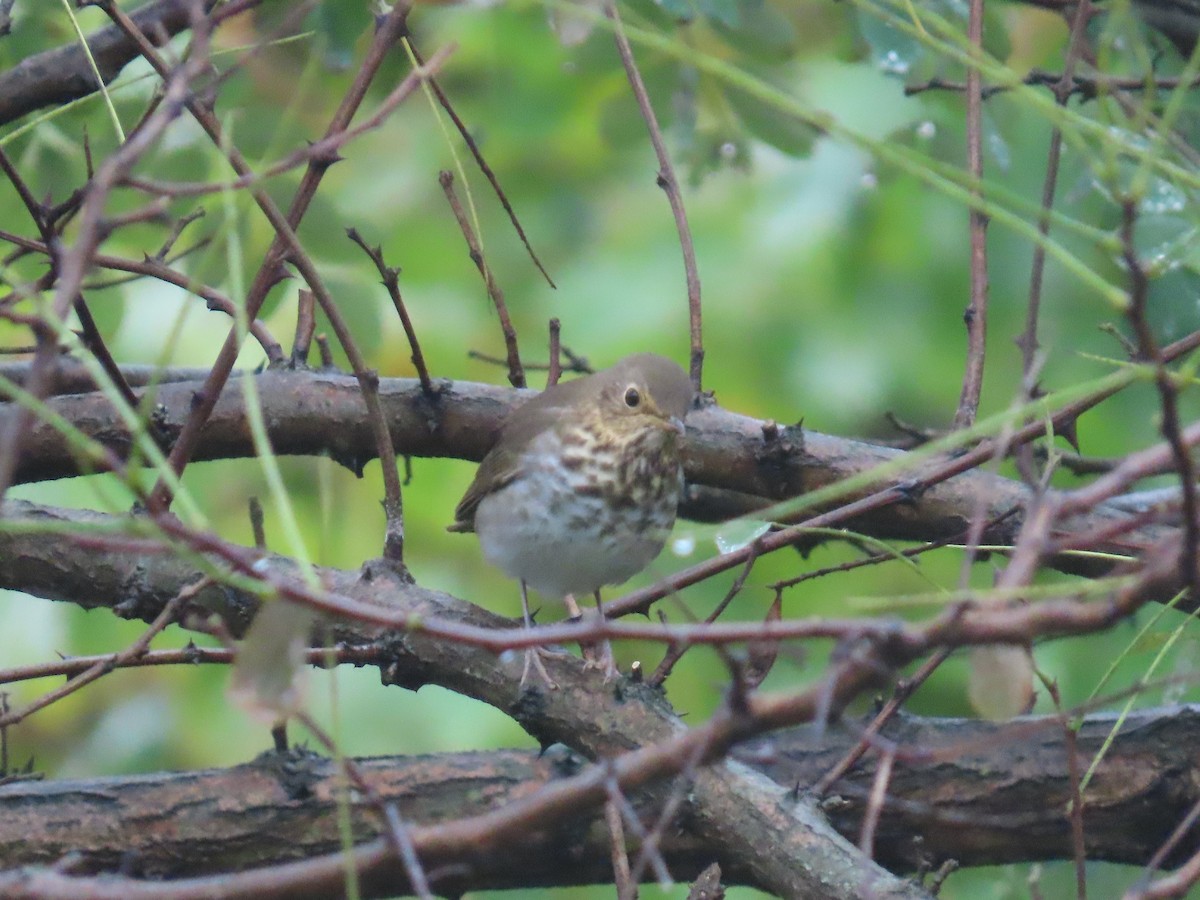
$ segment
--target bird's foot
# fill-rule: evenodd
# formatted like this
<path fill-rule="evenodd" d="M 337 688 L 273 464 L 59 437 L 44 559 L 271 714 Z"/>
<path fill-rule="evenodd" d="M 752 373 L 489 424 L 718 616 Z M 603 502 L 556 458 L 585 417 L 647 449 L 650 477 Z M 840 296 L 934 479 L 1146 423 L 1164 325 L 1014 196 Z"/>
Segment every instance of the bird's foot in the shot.
<path fill-rule="evenodd" d="M 563 656 L 563 651 L 552 650 L 542 647 L 532 647 L 525 650 L 525 661 L 519 686 L 519 690 L 524 690 L 531 671 L 535 672 L 548 690 L 557 690 L 559 686 L 549 674 L 542 661 L 542 657 Z"/>
<path fill-rule="evenodd" d="M 580 647 L 585 669 L 603 671 L 605 684 L 618 677 L 620 673 L 616 665 L 611 643 L 606 639 L 594 642 L 581 642 Z M 569 594 L 565 597 L 572 620 L 581 622 L 588 617 L 592 617 L 603 625 L 604 619 L 599 602 L 599 592 L 596 593 L 597 607 L 594 611 L 583 611 Z"/>
<path fill-rule="evenodd" d="M 607 639 L 595 644 L 581 645 L 585 670 L 600 670 L 603 674 L 603 679 L 605 683 L 611 682 L 621 675 L 616 663 L 611 644 Z"/>

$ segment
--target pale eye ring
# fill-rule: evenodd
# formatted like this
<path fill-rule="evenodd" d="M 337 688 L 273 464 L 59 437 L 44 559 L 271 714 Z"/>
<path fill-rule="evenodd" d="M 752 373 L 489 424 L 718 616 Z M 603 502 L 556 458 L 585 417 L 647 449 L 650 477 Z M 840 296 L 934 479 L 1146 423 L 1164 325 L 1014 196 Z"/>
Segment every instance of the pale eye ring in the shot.
<path fill-rule="evenodd" d="M 626 406 L 631 409 L 636 409 L 641 403 L 642 398 L 640 392 L 636 387 L 631 385 L 625 390 L 623 398 Z"/>

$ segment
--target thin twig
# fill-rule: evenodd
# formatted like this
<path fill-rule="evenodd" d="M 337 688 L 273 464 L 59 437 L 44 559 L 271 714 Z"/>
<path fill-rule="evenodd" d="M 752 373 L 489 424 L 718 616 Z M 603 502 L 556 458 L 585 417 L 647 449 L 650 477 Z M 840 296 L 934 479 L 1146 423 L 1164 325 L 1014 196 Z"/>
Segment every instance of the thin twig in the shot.
<path fill-rule="evenodd" d="M 943 647 L 930 656 L 911 677 L 897 682 L 892 696 L 864 730 L 857 744 L 842 757 L 812 788 L 814 796 L 824 796 L 836 782 L 842 778 L 865 754 L 870 747 L 874 746 L 876 737 L 907 700 L 951 654 L 951 648 Z"/>
<path fill-rule="evenodd" d="M 1190 833 L 1200 817 L 1200 800 L 1196 800 L 1188 811 L 1179 821 L 1166 840 L 1157 848 L 1145 867 L 1145 877 L 1148 882 L 1150 874 L 1160 869 L 1165 863 L 1167 858 L 1178 848 L 1180 844 Z"/>
<path fill-rule="evenodd" d="M 964 316 L 968 337 L 968 353 L 960 397 L 954 420 L 955 428 L 967 428 L 975 423 L 982 390 L 986 345 L 988 290 L 988 263 L 986 237 L 989 218 L 981 209 L 983 169 L 982 134 L 982 93 L 981 76 L 978 64 L 973 62 L 967 66 L 967 108 L 966 112 L 968 172 L 972 180 L 972 201 L 969 212 L 970 254 L 970 301 Z M 968 38 L 974 55 L 981 56 L 983 52 L 983 0 L 970 0 L 968 23 Z"/>
<path fill-rule="evenodd" d="M 148 257 L 141 260 L 135 260 L 95 253 L 91 261 L 94 267 L 126 272 L 136 275 L 155 278 L 176 286 L 204 300 L 209 310 L 224 312 L 232 318 L 237 318 L 232 300 L 217 290 L 180 273 L 155 258 Z M 283 357 L 281 346 L 261 319 L 252 319 L 248 326 L 250 332 L 266 353 L 269 362 L 273 363 L 281 361 Z M 37 241 L 0 229 L 0 239 L 20 247 L 50 255 L 49 245 L 44 241 Z"/>
<path fill-rule="evenodd" d="M 10 775 L 9 762 L 8 729 L 4 726 L 0 726 L 0 779 L 5 779 Z M 10 709 L 8 692 L 0 692 L 0 717 L 7 715 Z"/>
<path fill-rule="evenodd" d="M 1181 487 L 1183 539 L 1179 560 L 1180 579 L 1193 597 L 1198 596 L 1197 555 L 1200 550 L 1200 525 L 1196 487 L 1196 469 L 1181 422 L 1178 406 L 1178 388 L 1166 364 L 1147 317 L 1147 306 L 1149 298 L 1149 279 L 1136 247 L 1134 235 L 1138 214 L 1138 203 L 1133 197 L 1125 197 L 1122 202 L 1123 217 L 1120 232 L 1122 253 L 1130 284 L 1128 317 L 1135 332 L 1140 356 L 1155 367 L 1155 381 L 1162 411 L 1160 430 L 1169 445 Z"/>
<path fill-rule="evenodd" d="M 722 599 L 705 619 L 705 624 L 711 625 L 722 615 L 734 598 L 741 593 L 757 558 L 756 548 L 758 543 L 753 541 L 750 547 L 751 552 L 747 557 L 741 571 Z M 662 685 L 675 666 L 689 648 L 688 644 L 675 644 L 669 646 L 662 660 L 648 679 L 648 683 L 653 686 Z"/>
<path fill-rule="evenodd" d="M 767 585 L 768 589 L 777 590 L 789 588 L 809 580 L 823 577 L 830 574 L 847 572 L 861 567 L 879 564 L 901 558 L 910 559 L 928 552 L 951 545 L 965 542 L 972 526 L 968 526 L 968 530 L 896 552 L 882 552 L 815 570 Z M 992 518 L 987 524 L 988 529 L 998 525 L 1019 511 L 1018 507 L 1013 507 L 1006 511 Z M 850 543 L 854 543 L 847 534 L 846 538 Z"/>
<path fill-rule="evenodd" d="M 0 684 L 11 683 L 49 677 L 73 677 L 99 664 L 114 669 L 156 667 L 160 666 L 229 665 L 235 661 L 235 650 L 227 647 L 198 647 L 193 644 L 183 648 L 156 650 L 149 650 L 136 657 L 118 659 L 112 654 L 74 656 L 43 663 L 0 669 Z M 329 667 L 331 662 L 361 664 L 368 662 L 369 651 L 365 651 L 363 646 L 339 646 L 333 647 L 318 647 L 305 650 L 305 662 L 311 666 Z M 191 630 L 197 629 L 189 623 Z"/>
<path fill-rule="evenodd" d="M 1072 79 L 1072 94 L 1091 101 L 1103 93 L 1119 91 L 1134 92 L 1147 90 L 1162 91 L 1193 88 L 1200 84 L 1200 75 L 1190 79 L 1170 78 L 1122 77 L 1102 74 L 1076 75 Z M 936 76 L 925 82 L 904 86 L 904 96 L 913 96 L 930 91 L 966 92 L 967 87 L 964 82 L 952 81 Z M 1022 80 L 1022 84 L 1030 86 L 1044 86 L 1054 88 L 1063 80 L 1063 73 L 1032 70 Z M 987 85 L 982 90 L 982 98 L 986 100 L 1012 89 L 1007 85 Z M 1079 8 L 1072 4 L 1073 9 Z"/>
<path fill-rule="evenodd" d="M 383 557 L 397 564 L 403 564 L 404 529 L 402 492 L 391 433 L 379 399 L 379 378 L 377 370 L 369 368 L 341 312 L 311 258 L 304 250 L 295 232 L 285 223 L 280 223 L 277 235 L 285 240 L 293 264 L 301 273 L 329 321 L 358 381 L 376 445 L 376 452 L 380 461 L 385 494 L 383 504 L 386 519 Z"/>
<path fill-rule="evenodd" d="M 526 381 L 519 355 L 516 332 L 508 312 L 503 293 L 485 260 L 475 234 L 453 187 L 453 174 L 447 170 L 439 172 L 439 180 L 455 218 L 468 245 L 470 257 L 478 269 L 484 281 L 487 292 L 497 311 L 507 352 L 508 378 L 513 387 L 526 388 Z"/>
<path fill-rule="evenodd" d="M 257 172 L 249 172 L 229 182 L 165 182 L 142 178 L 130 177 L 124 183 L 144 192 L 173 197 L 195 196 L 244 189 L 261 183 L 306 164 L 317 163 L 328 165 L 338 160 L 340 148 L 361 135 L 380 126 L 402 101 L 410 95 L 412 89 L 402 81 L 384 100 L 376 111 L 355 126 L 336 133 L 328 134 L 319 140 L 297 149 L 285 157 Z M 422 64 L 421 76 L 428 78 L 441 67 L 456 45 L 450 44 L 436 52 L 427 66 Z"/>
<path fill-rule="evenodd" d="M 1015 340 L 1022 356 L 1023 380 L 1030 382 L 1035 356 L 1039 346 L 1037 332 L 1044 275 L 1046 239 L 1050 231 L 1050 214 L 1053 207 L 1061 161 L 1062 129 L 1056 124 L 1052 129 L 1046 163 L 1041 202 L 1042 212 L 1037 223 L 1038 233 L 1043 240 L 1035 241 L 1031 266 L 1030 286 L 1026 312 L 1025 329 Z M 1074 12 L 1062 75 L 1053 85 L 1053 92 L 1057 103 L 1064 108 L 1077 87 L 1074 75 L 1077 67 L 1084 37 L 1084 29 L 1091 16 L 1092 8 L 1090 0 L 1081 0 Z"/>
<path fill-rule="evenodd" d="M 159 263 L 167 262 L 172 250 L 182 235 L 187 226 L 205 216 L 206 212 L 204 208 L 197 208 L 196 210 L 175 220 L 169 234 L 153 257 Z"/>
<path fill-rule="evenodd" d="M 57 277 L 59 266 L 58 238 L 48 218 L 44 205 L 37 202 L 23 178 L 0 147 L 0 168 L 13 185 L 40 234 L 50 263 L 48 271 L 38 280 L 39 290 L 51 286 Z M 130 406 L 136 408 L 139 400 L 126 381 L 101 334 L 81 292 L 73 299 L 73 307 L 80 324 L 84 346 L 89 349 L 113 382 L 118 391 Z M 111 220 L 106 227 L 112 228 Z"/>
<path fill-rule="evenodd" d="M 562 373 L 561 360 L 561 349 L 560 338 L 561 324 L 559 319 L 555 317 L 549 320 L 549 360 L 546 387 L 550 387 L 558 383 Z"/>
<path fill-rule="evenodd" d="M 869 858 L 873 858 L 875 833 L 886 800 L 887 792 L 895 759 L 895 750 L 888 748 L 881 753 L 863 819 L 858 848 Z"/>
<path fill-rule="evenodd" d="M 690 373 L 695 391 L 700 394 L 702 386 L 702 369 L 704 354 L 702 331 L 701 287 L 693 242 L 678 182 L 656 116 L 624 30 L 616 4 L 610 0 L 605 6 L 605 15 L 613 22 L 615 42 L 642 117 L 646 124 L 659 165 L 657 181 L 666 194 L 674 217 L 684 262 L 690 325 Z"/>
<path fill-rule="evenodd" d="M 184 606 L 199 593 L 213 583 L 210 577 L 204 576 L 180 590 L 162 609 L 153 621 L 129 647 L 117 653 L 104 657 L 82 672 L 75 675 L 60 687 L 45 694 L 18 710 L 5 712 L 0 718 L 0 728 L 19 723 L 27 717 L 78 690 L 131 660 L 136 659 L 146 652 L 153 638 L 175 621 Z"/>
<path fill-rule="evenodd" d="M 398 282 L 400 268 L 388 266 L 384 260 L 380 246 L 369 247 L 355 228 L 347 228 L 347 236 L 365 252 L 376 267 L 400 319 L 412 352 L 411 358 L 423 391 L 427 397 L 432 398 L 436 395 L 436 390 L 430 378 L 415 330 L 400 292 Z"/>
<path fill-rule="evenodd" d="M 379 399 L 379 378 L 377 370 L 369 368 L 336 302 L 327 288 L 314 262 L 305 251 L 293 229 L 285 222 L 278 222 L 276 236 L 284 240 L 292 263 L 300 272 L 329 321 L 359 383 L 380 462 L 385 492 L 383 503 L 386 521 L 383 558 L 402 565 L 403 557 L 404 531 L 402 493 L 391 433 Z"/>
<path fill-rule="evenodd" d="M 298 292 L 297 309 L 297 320 L 291 360 L 294 367 L 307 365 L 308 357 L 316 326 L 315 311 L 315 298 L 310 290 L 302 289 Z"/>
<path fill-rule="evenodd" d="M 237 360 L 241 342 L 238 329 L 234 327 L 228 334 L 195 405 L 176 438 L 167 462 L 176 474 L 181 474 L 194 453 L 202 430 L 212 413 Z M 378 24 L 371 44 L 351 86 L 331 119 L 325 135 L 339 133 L 347 128 L 389 51 L 405 30 L 411 0 L 397 0 L 386 17 Z M 246 319 L 256 319 L 269 291 L 281 276 L 281 264 L 289 248 L 278 226 L 278 210 L 263 190 L 254 188 L 252 195 L 276 228 L 276 234 L 245 297 Z M 326 161 L 312 160 L 305 171 L 283 224 L 295 229 L 303 218 L 328 167 Z M 193 113 L 215 144 L 226 152 L 234 171 L 241 176 L 251 171 L 241 155 L 225 139 L 215 116 L 194 104 Z M 151 509 L 163 509 L 169 505 L 170 491 L 166 479 L 160 478 L 151 495 Z M 405 79 L 414 91 L 422 79 L 420 73 L 412 73 Z M 142 51 L 153 66 L 156 56 L 152 47 L 143 46 Z"/>
<path fill-rule="evenodd" d="M 635 876 L 630 869 L 630 883 L 635 886 L 641 882 L 641 870 L 648 865 L 653 868 L 655 876 L 661 885 L 668 887 L 673 883 L 666 863 L 659 848 L 664 830 L 669 823 L 665 823 L 660 819 L 653 830 L 648 831 L 642 823 L 637 810 L 631 803 L 616 781 L 611 779 L 609 791 L 609 802 L 617 807 L 623 827 L 632 833 L 634 840 L 640 843 L 638 874 Z"/>
<path fill-rule="evenodd" d="M 251 496 L 248 500 L 248 511 L 251 524 L 255 547 L 260 550 L 267 549 L 264 524 L 264 512 L 261 502 L 257 496 Z"/>
<path fill-rule="evenodd" d="M 610 797 L 604 805 L 605 822 L 609 832 L 610 854 L 613 870 L 614 885 L 618 900 L 635 900 L 637 895 L 636 886 L 632 881 L 622 817 L 615 794 L 619 793 L 619 787 L 613 778 L 607 786 Z"/>
<path fill-rule="evenodd" d="M 383 550 L 383 557 L 398 564 L 403 562 L 404 526 L 402 492 L 395 450 L 386 418 L 379 400 L 379 378 L 376 370 L 358 368 L 363 361 L 356 349 L 352 357 L 367 408 L 369 420 L 375 433 L 385 491 L 383 506 L 385 514 L 385 534 Z M 339 342 L 346 348 L 343 336 L 339 333 Z"/>
<path fill-rule="evenodd" d="M 1076 880 L 1076 900 L 1086 900 L 1086 868 L 1087 858 L 1083 817 L 1084 801 L 1081 785 L 1080 758 L 1078 749 L 1077 730 L 1072 724 L 1062 704 L 1062 697 L 1055 679 L 1042 676 L 1041 680 L 1051 699 L 1062 728 L 1071 797 L 1068 809 L 1072 838 L 1072 851 Z"/>
<path fill-rule="evenodd" d="M 438 101 L 452 121 L 480 169 L 491 185 L 534 264 L 544 277 L 551 288 L 557 289 L 557 286 L 535 252 L 513 208 L 494 173 L 483 156 L 475 140 L 455 110 L 435 77 L 431 76 L 426 80 Z M 414 43 L 410 34 L 407 39 L 408 46 L 418 64 L 425 65 L 424 60 Z"/>
<path fill-rule="evenodd" d="M 321 361 L 321 367 L 326 370 L 332 370 L 336 368 L 332 353 L 328 336 L 323 332 L 315 335 L 314 339 L 317 345 L 319 357 Z"/>
<path fill-rule="evenodd" d="M 652 828 L 641 835 L 641 846 L 632 868 L 632 879 L 635 884 L 641 883 L 644 873 L 648 867 L 654 868 L 659 881 L 664 887 L 670 884 L 668 872 L 659 848 L 667 829 L 675 823 L 690 793 L 690 779 L 702 764 L 705 757 L 710 751 L 711 743 L 703 740 L 694 746 L 680 769 L 680 777 L 674 780 L 670 793 L 658 812 L 657 818 Z"/>
<path fill-rule="evenodd" d="M 136 409 L 141 401 L 125 379 L 121 370 L 103 338 L 87 304 L 81 293 L 75 300 L 73 306 L 81 327 L 83 345 L 91 352 L 130 408 Z"/>
<path fill-rule="evenodd" d="M 576 354 L 568 347 L 560 346 L 560 367 L 563 371 L 582 375 L 591 374 L 595 371 L 586 357 Z M 496 356 L 472 349 L 467 352 L 468 358 L 477 360 L 497 366 L 507 366 L 507 360 Z M 522 362 L 524 371 L 544 371 L 549 372 L 550 363 L 538 363 Z M 562 366 L 562 357 L 566 358 L 566 366 Z"/>
<path fill-rule="evenodd" d="M 1197 852 L 1169 875 L 1149 884 L 1141 884 L 1132 888 L 1124 895 L 1123 900 L 1174 900 L 1187 896 L 1189 891 L 1200 879 L 1200 852 Z"/>
<path fill-rule="evenodd" d="M 138 276 L 132 273 L 122 276 L 115 276 L 107 278 L 93 277 L 84 283 L 83 289 L 90 292 L 94 292 L 119 286 L 130 283 L 136 280 Z M 183 260 L 209 247 L 213 239 L 210 235 L 200 238 L 193 244 L 166 259 L 158 259 L 157 254 L 151 257 L 157 263 L 168 265 Z M 102 254 L 97 254 L 96 259 L 100 258 Z"/>
<path fill-rule="evenodd" d="M 413 893 L 423 900 L 434 900 L 423 866 L 420 862 L 411 838 L 410 829 L 403 820 L 395 804 L 385 802 L 365 776 L 356 762 L 343 754 L 329 734 L 307 712 L 301 712 L 296 717 L 312 734 L 331 756 L 339 760 L 342 769 L 351 785 L 383 815 L 388 827 L 385 831 L 385 836 L 403 867 Z"/>
<path fill-rule="evenodd" d="M 401 861 L 413 892 L 422 900 L 433 900 L 433 894 L 411 838 L 411 830 L 403 820 L 395 803 L 387 803 L 382 806 L 388 826 L 388 834 L 391 839 L 394 849 Z"/>

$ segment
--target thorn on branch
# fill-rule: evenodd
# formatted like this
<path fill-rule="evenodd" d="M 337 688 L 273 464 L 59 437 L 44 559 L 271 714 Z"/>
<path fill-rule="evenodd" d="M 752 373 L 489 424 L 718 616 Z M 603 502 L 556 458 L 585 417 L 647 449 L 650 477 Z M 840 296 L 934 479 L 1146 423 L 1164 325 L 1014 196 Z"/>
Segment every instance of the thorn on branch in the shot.
<path fill-rule="evenodd" d="M 546 387 L 548 388 L 558 383 L 562 373 L 560 355 L 560 339 L 561 323 L 557 317 L 549 319 L 549 360 Z"/>
<path fill-rule="evenodd" d="M 256 549 L 266 550 L 266 544 L 263 509 L 258 496 L 251 496 L 248 501 L 248 510 Z"/>
<path fill-rule="evenodd" d="M 293 368 L 306 366 L 316 326 L 315 315 L 315 298 L 311 291 L 303 289 L 298 293 L 297 320 L 291 362 Z"/>
<path fill-rule="evenodd" d="M 315 340 L 317 344 L 322 368 L 326 370 L 332 370 L 336 369 L 328 337 L 325 333 L 320 333 L 315 336 Z"/>

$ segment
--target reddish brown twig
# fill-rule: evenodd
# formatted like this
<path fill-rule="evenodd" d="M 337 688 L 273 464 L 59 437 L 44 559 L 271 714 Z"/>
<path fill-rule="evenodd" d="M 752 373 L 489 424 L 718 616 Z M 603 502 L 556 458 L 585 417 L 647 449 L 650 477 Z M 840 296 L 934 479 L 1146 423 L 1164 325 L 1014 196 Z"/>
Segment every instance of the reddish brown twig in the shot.
<path fill-rule="evenodd" d="M 315 311 L 315 298 L 310 290 L 301 289 L 298 293 L 297 306 L 297 320 L 291 360 L 293 367 L 307 365 L 308 357 L 316 326 Z"/>
<path fill-rule="evenodd" d="M 162 102 L 137 131 L 101 165 L 91 180 L 82 207 L 75 245 L 63 253 L 58 263 L 58 278 L 50 313 L 61 322 L 78 297 L 85 274 L 102 239 L 105 204 L 112 189 L 155 142 L 167 127 L 182 111 L 189 95 L 191 81 L 207 66 L 207 28 L 197 27 L 192 30 L 199 49 L 186 62 L 172 72 L 164 68 L 162 73 L 166 86 Z M 9 426 L 0 438 L 0 499 L 4 496 L 17 466 L 23 437 L 30 427 L 32 413 L 23 405 L 11 416 Z M 38 345 L 26 390 L 36 399 L 46 396 L 57 349 L 47 332 L 38 331 L 37 336 Z"/>
<path fill-rule="evenodd" d="M 136 275 L 154 278 L 176 286 L 204 300 L 208 309 L 225 313 L 231 318 L 236 318 L 236 311 L 232 300 L 224 294 L 176 271 L 158 259 L 149 257 L 141 260 L 134 260 L 102 254 L 94 254 L 92 262 L 95 267 L 127 272 Z M 249 331 L 263 349 L 270 363 L 280 362 L 283 357 L 282 348 L 261 319 L 253 319 L 248 324 Z M 0 229 L 0 239 L 21 247 L 42 253 L 50 254 L 48 246 L 44 241 L 35 241 Z"/>
<path fill-rule="evenodd" d="M 556 289 L 556 285 L 534 250 L 508 198 L 469 130 L 459 116 L 435 77 L 431 75 L 427 82 L 433 91 L 439 103 L 450 118 L 472 155 L 480 169 L 491 185 L 498 199 L 508 215 L 512 224 L 531 259 L 550 287 Z M 419 65 L 424 65 L 424 60 L 410 36 L 408 40 L 408 46 Z"/>
<path fill-rule="evenodd" d="M 561 323 L 557 317 L 549 319 L 549 359 L 546 384 L 547 388 L 557 384 L 562 374 L 560 337 Z"/>
<path fill-rule="evenodd" d="M 347 228 L 347 236 L 367 254 L 375 266 L 399 316 L 411 350 L 411 359 L 425 395 L 431 398 L 435 396 L 436 392 L 429 375 L 415 330 L 399 289 L 398 280 L 401 268 L 388 266 L 383 258 L 381 247 L 377 245 L 373 247 L 369 247 L 355 228 Z"/>
<path fill-rule="evenodd" d="M 290 248 L 283 235 L 284 226 L 294 229 L 303 218 L 328 166 L 326 161 L 313 160 L 308 165 L 286 217 L 282 217 L 269 197 L 259 188 L 251 192 L 276 229 L 276 235 L 247 293 L 245 303 L 247 320 L 257 317 L 268 292 L 281 276 L 281 264 Z M 194 453 L 202 428 L 210 416 L 231 373 L 240 349 L 240 339 L 236 328 L 230 331 L 192 411 L 176 439 L 167 463 L 180 475 Z M 326 135 L 339 133 L 347 128 L 390 49 L 404 32 L 410 0 L 398 0 L 377 28 L 372 42 L 351 86 L 331 120 Z M 241 155 L 224 138 L 219 123 L 211 112 L 193 104 L 191 111 L 216 145 L 226 151 L 235 172 L 243 176 L 250 171 Z M 161 477 L 151 494 L 151 508 L 164 510 L 170 503 L 170 489 Z M 142 36 L 142 52 L 154 66 L 157 55 Z M 404 80 L 414 91 L 422 79 L 420 73 L 412 73 Z"/>
<path fill-rule="evenodd" d="M 1021 352 L 1023 377 L 1028 381 L 1034 368 L 1034 358 L 1039 346 L 1037 333 L 1045 265 L 1045 241 L 1040 241 L 1034 244 L 1024 330 L 1015 340 Z M 1084 29 L 1091 16 L 1092 8 L 1090 0 L 1082 0 L 1074 10 L 1062 74 L 1052 85 L 1056 102 L 1063 107 L 1077 88 L 1075 74 L 1085 38 Z M 1045 239 L 1050 233 L 1050 213 L 1053 207 L 1061 161 L 1062 129 L 1055 124 L 1051 133 L 1043 182 L 1041 202 L 1042 212 L 1038 220 L 1038 234 Z"/>
<path fill-rule="evenodd" d="M 982 99 L 981 76 L 978 66 L 972 63 L 967 66 L 966 80 L 967 168 L 973 183 L 969 217 L 970 249 L 970 298 L 964 317 L 968 339 L 967 359 L 959 401 L 954 420 L 955 428 L 967 428 L 975 423 L 982 390 L 986 347 L 988 292 L 988 263 L 986 237 L 989 218 L 981 209 L 983 168 L 982 133 Z M 967 37 L 973 53 L 979 57 L 983 52 L 983 0 L 970 0 Z"/>
<path fill-rule="evenodd" d="M 487 292 L 497 311 L 507 352 L 508 378 L 513 387 L 526 388 L 526 381 L 518 349 L 516 332 L 509 315 L 502 290 L 496 282 L 491 269 L 487 264 L 476 236 L 453 187 L 454 175 L 446 169 L 439 173 L 439 180 L 451 209 L 468 246 L 470 257 L 484 281 Z"/>
<path fill-rule="evenodd" d="M 702 388 L 702 369 L 704 354 L 702 331 L 701 287 L 693 242 L 680 189 L 662 133 L 622 24 L 615 2 L 609 2 L 605 8 L 605 14 L 613 23 L 616 45 L 659 163 L 658 184 L 666 193 L 675 221 L 684 263 L 690 326 L 690 373 L 695 390 L 699 393 Z"/>
<path fill-rule="evenodd" d="M 1155 383 L 1158 390 L 1162 412 L 1160 429 L 1171 450 L 1171 456 L 1180 481 L 1181 494 L 1183 540 L 1179 562 L 1181 579 L 1194 598 L 1198 593 L 1199 584 L 1196 568 L 1197 555 L 1200 550 L 1200 524 L 1196 486 L 1196 467 L 1189 450 L 1196 442 L 1183 430 L 1178 405 L 1178 388 L 1172 374 L 1167 370 L 1164 357 L 1147 319 L 1147 306 L 1149 295 L 1149 280 L 1134 240 L 1138 199 L 1127 197 L 1122 200 L 1123 217 L 1120 232 L 1123 256 L 1130 284 L 1128 317 L 1135 333 L 1140 356 L 1155 367 Z"/>
<path fill-rule="evenodd" d="M 0 729 L 20 722 L 32 714 L 73 693 L 116 668 L 136 659 L 146 652 L 152 639 L 176 620 L 178 615 L 189 601 L 213 582 L 209 577 L 205 576 L 180 590 L 172 600 L 167 603 L 149 626 L 130 646 L 118 653 L 102 658 L 85 670 L 73 676 L 62 686 L 43 695 L 26 706 L 0 715 Z"/>

